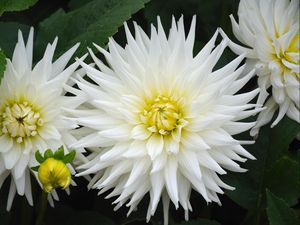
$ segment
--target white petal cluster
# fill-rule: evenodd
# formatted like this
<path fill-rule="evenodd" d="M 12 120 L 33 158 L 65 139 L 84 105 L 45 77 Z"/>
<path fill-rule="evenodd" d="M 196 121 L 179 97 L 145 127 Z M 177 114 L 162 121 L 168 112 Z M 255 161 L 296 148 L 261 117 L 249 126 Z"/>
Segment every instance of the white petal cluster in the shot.
<path fill-rule="evenodd" d="M 12 60 L 7 59 L 7 67 L 0 85 L 0 188 L 8 176 L 11 175 L 11 183 L 8 198 L 7 208 L 9 211 L 16 192 L 20 195 L 25 195 L 29 203 L 33 205 L 32 198 L 30 178 L 30 168 L 37 165 L 37 163 L 34 155 L 37 150 L 43 152 L 48 149 L 56 149 L 63 145 L 66 146 L 77 141 L 70 132 L 77 125 L 65 119 L 66 114 L 62 107 L 72 108 L 76 107 L 76 103 L 80 104 L 79 97 L 73 98 L 64 96 L 66 92 L 64 88 L 69 78 L 78 66 L 77 61 L 64 69 L 77 48 L 78 44 L 73 47 L 54 62 L 52 63 L 54 53 L 57 42 L 57 37 L 53 43 L 48 45 L 42 59 L 33 67 L 32 63 L 33 51 L 33 30 L 31 28 L 26 46 L 20 31 L 19 31 L 17 43 L 13 55 Z M 57 195 L 53 191 L 53 197 L 57 200 Z M 80 151 L 84 151 L 84 149 L 78 149 L 78 154 L 80 157 Z"/>
<path fill-rule="evenodd" d="M 176 23 L 174 19 L 168 37 L 164 31 L 159 18 L 157 30 L 152 24 L 150 37 L 134 22 L 134 37 L 125 23 L 127 43 L 124 49 L 111 38 L 108 44 L 108 51 L 96 45 L 95 46 L 105 57 L 106 63 L 99 60 L 89 48 L 89 51 L 97 67 L 90 66 L 79 60 L 91 83 L 79 76 L 75 80 L 80 90 L 74 89 L 72 93 L 79 96 L 86 96 L 86 102 L 75 110 L 68 110 L 73 115 L 71 119 L 83 127 L 79 131 L 83 137 L 72 146 L 78 148 L 84 147 L 91 149 L 90 161 L 80 167 L 82 175 L 95 174 L 89 185 L 90 188 L 100 189 L 100 193 L 113 189 L 107 197 L 119 196 L 114 202 L 117 209 L 125 204 L 130 207 L 128 215 L 134 210 L 145 195 L 150 194 L 150 200 L 147 216 L 147 221 L 154 214 L 161 198 L 163 202 L 165 215 L 165 224 L 167 224 L 169 202 L 172 201 L 177 209 L 181 204 L 186 213 L 186 220 L 192 207 L 189 200 L 192 188 L 202 195 L 206 202 L 220 202 L 217 193 L 223 194 L 223 189 L 234 189 L 223 182 L 218 175 L 226 174 L 226 170 L 244 172 L 237 162 L 244 162 L 246 158 L 255 159 L 241 145 L 253 142 L 235 140 L 232 136 L 252 128 L 256 123 L 240 121 L 262 110 L 257 105 L 248 103 L 258 94 L 259 89 L 240 94 L 236 94 L 254 74 L 254 70 L 241 78 L 245 65 L 238 68 L 244 57 L 240 56 L 225 66 L 217 70 L 213 70 L 228 42 L 223 41 L 215 47 L 218 31 L 197 55 L 193 57 L 193 49 L 195 34 L 195 18 L 193 18 L 190 30 L 186 36 L 182 18 Z"/>
<path fill-rule="evenodd" d="M 238 14 L 238 24 L 231 14 L 231 18 L 233 31 L 239 41 L 250 48 L 243 47 L 231 42 L 229 44 L 232 50 L 239 54 L 247 53 L 248 59 L 246 63 L 249 68 L 256 68 L 256 72 L 258 76 L 258 84 L 261 89 L 258 100 L 258 104 L 264 104 L 268 108 L 261 112 L 258 118 L 258 122 L 255 127 L 251 130 L 251 135 L 257 135 L 260 127 L 268 123 L 272 120 L 274 114 L 279 109 L 277 117 L 270 126 L 273 127 L 286 115 L 290 118 L 300 123 L 300 49 L 300 35 L 299 31 L 300 27 L 299 20 L 299 0 L 241 0 L 239 5 Z M 269 96 L 268 88 L 272 94 Z"/>

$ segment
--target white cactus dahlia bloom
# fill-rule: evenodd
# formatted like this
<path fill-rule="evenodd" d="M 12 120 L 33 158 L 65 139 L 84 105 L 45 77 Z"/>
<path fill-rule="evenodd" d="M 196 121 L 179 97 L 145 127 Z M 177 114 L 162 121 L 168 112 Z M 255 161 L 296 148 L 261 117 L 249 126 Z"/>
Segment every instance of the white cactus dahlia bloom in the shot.
<path fill-rule="evenodd" d="M 239 6 L 238 13 L 239 23 L 236 22 L 232 15 L 230 16 L 232 24 L 233 31 L 238 40 L 249 48 L 240 46 L 230 41 L 229 45 L 233 51 L 239 54 L 247 53 L 247 59 L 246 64 L 251 68 L 256 68 L 256 72 L 258 76 L 258 85 L 261 89 L 258 100 L 258 104 L 264 104 L 268 108 L 259 114 L 257 124 L 251 131 L 251 135 L 257 135 L 260 127 L 270 122 L 279 107 L 278 117 L 273 121 L 271 127 L 273 127 L 286 115 L 290 118 L 300 123 L 300 59 L 300 40 L 299 31 L 300 27 L 299 20 L 299 0 L 255 0 L 249 1 L 245 0 L 241 0 Z M 269 97 L 268 89 L 270 88 L 272 94 Z"/>
<path fill-rule="evenodd" d="M 237 68 L 243 59 L 243 56 L 238 57 L 223 68 L 213 71 L 213 69 L 226 46 L 225 40 L 214 49 L 218 31 L 204 48 L 194 57 L 193 52 L 195 33 L 195 18 L 193 18 L 191 28 L 186 38 L 182 17 L 176 25 L 174 18 L 168 38 L 166 35 L 159 19 L 157 31 L 152 25 L 150 39 L 136 23 L 134 38 L 125 23 L 125 30 L 128 43 L 123 49 L 111 38 L 108 45 L 109 52 L 95 45 L 98 50 L 105 56 L 108 66 L 102 62 L 89 50 L 99 70 L 79 61 L 94 84 L 79 77 L 76 82 L 81 91 L 76 90 L 76 94 L 86 93 L 86 103 L 79 109 L 70 111 L 73 115 L 73 120 L 83 127 L 82 132 L 83 137 L 73 147 L 86 147 L 91 149 L 90 161 L 79 168 L 84 170 L 78 175 L 95 174 L 88 187 L 100 189 L 100 194 L 112 188 L 113 190 L 107 197 L 119 196 L 115 201 L 117 209 L 124 204 L 130 208 L 128 214 L 132 212 L 146 194 L 150 193 L 150 201 L 147 216 L 147 221 L 154 214 L 161 197 L 164 204 L 165 224 L 168 224 L 168 211 L 170 199 L 177 209 L 181 204 L 188 217 L 188 211 L 192 209 L 189 199 L 192 188 L 201 194 L 206 201 L 220 203 L 217 193 L 224 194 L 221 188 L 234 189 L 221 181 L 218 175 L 225 174 L 225 169 L 237 172 L 245 172 L 236 161 L 244 162 L 246 158 L 255 159 L 240 145 L 250 143 L 236 140 L 232 136 L 254 127 L 254 122 L 238 122 L 260 110 L 254 108 L 256 104 L 247 104 L 258 94 L 259 89 L 246 93 L 235 95 L 254 74 L 254 70 L 239 80 L 244 67 Z"/>
<path fill-rule="evenodd" d="M 33 204 L 32 198 L 30 176 L 30 168 L 37 165 L 34 154 L 39 149 L 42 153 L 47 149 L 55 150 L 61 146 L 65 146 L 75 142 L 75 139 L 69 131 L 77 125 L 64 119 L 65 114 L 61 107 L 74 108 L 80 97 L 73 98 L 63 96 L 66 92 L 63 88 L 68 78 L 75 70 L 78 66 L 77 61 L 64 70 L 69 60 L 78 47 L 78 43 L 53 63 L 52 60 L 57 41 L 57 38 L 52 45 L 48 44 L 43 58 L 32 68 L 33 42 L 33 29 L 31 29 L 29 35 L 28 41 L 26 45 L 23 40 L 22 33 L 19 31 L 17 43 L 13 55 L 12 60 L 7 59 L 7 67 L 0 85 L 0 188 L 7 176 L 11 175 L 11 183 L 8 198 L 7 208 L 9 211 L 16 192 L 20 195 L 25 195 L 29 203 Z M 54 190 L 53 196 L 56 200 L 57 196 Z M 78 149 L 78 156 L 80 157 L 80 149 Z"/>

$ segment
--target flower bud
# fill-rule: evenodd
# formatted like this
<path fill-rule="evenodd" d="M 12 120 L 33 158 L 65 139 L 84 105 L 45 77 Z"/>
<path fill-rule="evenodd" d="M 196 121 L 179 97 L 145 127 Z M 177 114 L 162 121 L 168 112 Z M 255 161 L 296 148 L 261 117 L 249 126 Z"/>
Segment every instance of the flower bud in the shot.
<path fill-rule="evenodd" d="M 54 189 L 56 188 L 60 188 L 65 189 L 70 186 L 71 178 L 71 174 L 69 169 L 63 161 L 52 158 L 47 158 L 44 162 L 40 164 L 40 166 L 38 170 L 38 177 L 43 186 L 44 191 L 49 193 L 50 192 Z"/>

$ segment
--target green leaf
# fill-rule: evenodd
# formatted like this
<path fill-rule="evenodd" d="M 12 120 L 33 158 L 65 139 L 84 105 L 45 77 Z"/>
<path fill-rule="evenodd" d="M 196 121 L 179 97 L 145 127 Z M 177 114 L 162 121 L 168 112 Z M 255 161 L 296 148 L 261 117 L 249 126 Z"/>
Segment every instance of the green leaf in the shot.
<path fill-rule="evenodd" d="M 41 154 L 39 150 L 35 152 L 35 157 L 36 159 L 40 164 L 44 162 L 45 160 L 43 156 Z"/>
<path fill-rule="evenodd" d="M 38 0 L 0 0 L 0 15 L 7 11 L 21 11 L 27 9 L 35 4 Z"/>
<path fill-rule="evenodd" d="M 72 150 L 74 151 L 69 152 L 68 154 L 63 157 L 63 162 L 68 163 L 72 163 L 75 157 L 76 153 L 76 151 Z"/>
<path fill-rule="evenodd" d="M 34 166 L 36 167 L 31 167 L 31 171 L 32 170 L 36 172 L 38 172 L 38 168 L 39 170 L 40 166 Z"/>
<path fill-rule="evenodd" d="M 268 189 L 266 193 L 267 195 L 267 201 L 268 205 L 267 208 L 267 213 L 270 224 L 271 225 L 293 225 L 300 224 L 300 222 L 293 210 L 289 208 L 288 204 L 283 200 L 277 197 L 272 193 L 271 193 Z"/>
<path fill-rule="evenodd" d="M 54 157 L 54 158 L 59 160 L 63 160 L 64 156 L 64 148 L 62 145 L 56 152 L 55 150 Z"/>
<path fill-rule="evenodd" d="M 298 197 L 300 197 L 300 165 L 299 161 L 283 155 L 283 157 L 276 161 L 272 166 L 266 173 L 266 185 L 268 189 L 272 190 L 272 194 L 273 193 L 282 198 L 290 205 L 295 205 L 298 201 Z M 278 185 L 279 180 L 282 185 Z"/>
<path fill-rule="evenodd" d="M 214 220 L 202 219 L 197 219 L 199 220 L 194 220 L 183 222 L 176 224 L 177 225 L 220 225 L 220 223 L 218 223 L 218 222 Z"/>
<path fill-rule="evenodd" d="M 27 37 L 30 27 L 29 26 L 18 23 L 12 22 L 0 22 L 0 29 L 1 33 L 0 38 L 0 45 L 3 50 L 8 58 L 12 58 L 12 56 L 15 46 L 17 42 L 18 34 L 18 30 L 21 30 L 23 34 L 24 37 Z"/>
<path fill-rule="evenodd" d="M 1 80 L 4 74 L 6 67 L 6 57 L 2 49 L 0 47 L 0 82 L 1 84 Z"/>
<path fill-rule="evenodd" d="M 151 0 L 102 0 L 100 1 L 94 0 L 75 10 L 65 14 L 64 10 L 59 10 L 40 24 L 40 30 L 37 36 L 37 41 L 39 46 L 46 46 L 47 42 L 52 42 L 55 36 L 59 36 L 59 42 L 57 48 L 57 54 L 64 52 L 75 44 L 81 41 L 81 45 L 76 54 L 80 56 L 86 53 L 86 47 L 88 46 L 92 47 L 93 42 L 103 47 L 107 42 L 109 37 L 113 35 L 117 32 L 119 27 L 135 13 L 145 6 L 143 5 Z M 42 47 L 38 47 L 38 49 L 43 49 Z"/>
<path fill-rule="evenodd" d="M 53 157 L 53 153 L 51 149 L 49 149 L 45 151 L 44 156 L 44 160 L 48 159 L 49 158 Z"/>
<path fill-rule="evenodd" d="M 277 126 L 272 129 L 267 126 L 261 129 L 259 136 L 254 145 L 247 145 L 246 148 L 249 152 L 255 156 L 257 160 L 248 160 L 244 167 L 249 170 L 245 173 L 230 173 L 224 177 L 224 181 L 237 188 L 233 191 L 227 191 L 226 194 L 234 201 L 243 207 L 250 210 L 249 214 L 254 214 L 248 224 L 260 224 L 261 211 L 266 208 L 266 200 L 265 191 L 267 187 L 274 193 L 285 200 L 291 205 L 295 203 L 300 194 L 297 190 L 299 179 L 297 169 L 300 164 L 290 157 L 295 157 L 288 152 L 289 146 L 299 130 L 299 125 L 295 122 L 285 117 Z M 277 186 L 281 183 L 281 180 L 284 181 L 284 185 Z M 238 137 L 238 139 L 245 139 L 245 137 Z"/>

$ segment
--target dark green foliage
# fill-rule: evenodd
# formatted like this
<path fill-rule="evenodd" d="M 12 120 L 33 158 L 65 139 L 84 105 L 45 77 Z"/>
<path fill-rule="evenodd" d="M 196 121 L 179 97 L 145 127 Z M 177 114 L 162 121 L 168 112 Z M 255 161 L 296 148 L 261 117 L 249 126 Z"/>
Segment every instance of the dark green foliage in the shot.
<path fill-rule="evenodd" d="M 0 47 L 0 82 L 1 84 L 1 80 L 4 74 L 6 66 L 6 57 L 2 49 Z"/>
<path fill-rule="evenodd" d="M 4 0 L 0 0 L 0 17 L 2 13 L 6 11 L 10 12 L 11 11 L 21 11 L 27 9 L 35 4 L 38 0 Z"/>
<path fill-rule="evenodd" d="M 123 25 L 124 21 L 130 19 L 131 15 L 143 7 L 149 0 L 100 0 L 102 1 L 95 0 L 89 2 L 81 7 L 68 13 L 64 12 L 64 10 L 60 9 L 48 18 L 40 23 L 40 30 L 38 34 L 38 46 L 44 46 L 49 42 L 53 41 L 55 36 L 59 36 L 58 53 L 59 54 L 71 47 L 78 42 L 82 43 L 77 53 L 78 57 L 87 52 L 86 46 L 92 47 L 92 43 L 95 43 L 101 46 L 104 46 L 110 36 L 114 35 L 118 30 L 119 27 Z"/>
<path fill-rule="evenodd" d="M 261 129 L 260 134 L 254 145 L 247 146 L 247 150 L 256 157 L 257 160 L 253 161 L 251 160 L 246 163 L 244 167 L 249 170 L 244 174 L 232 173 L 224 177 L 229 184 L 237 188 L 235 191 L 228 191 L 227 195 L 243 207 L 249 209 L 251 216 L 246 220 L 249 220 L 249 224 L 260 224 L 260 218 L 266 206 L 266 198 L 265 193 L 267 188 L 275 194 L 286 201 L 291 206 L 297 203 L 297 199 L 300 197 L 299 186 L 299 161 L 295 161 L 296 156 L 288 152 L 290 144 L 299 130 L 299 125 L 295 122 L 285 118 L 274 128 L 265 127 Z"/>
<path fill-rule="evenodd" d="M 0 38 L 0 45 L 2 49 L 5 53 L 7 57 L 11 59 L 15 46 L 16 42 L 17 44 L 18 30 L 20 30 L 22 31 L 24 36 L 27 37 L 28 32 L 29 30 L 29 26 L 22 24 L 21 24 L 14 22 L 1 22 L 0 20 L 0 29 L 1 33 Z"/>
<path fill-rule="evenodd" d="M 267 213 L 270 224 L 271 225 L 295 225 L 300 224 L 300 221 L 293 210 L 289 208 L 288 204 L 283 200 L 279 198 L 273 194 L 268 190 L 267 191 L 267 202 L 268 204 L 267 209 Z"/>

